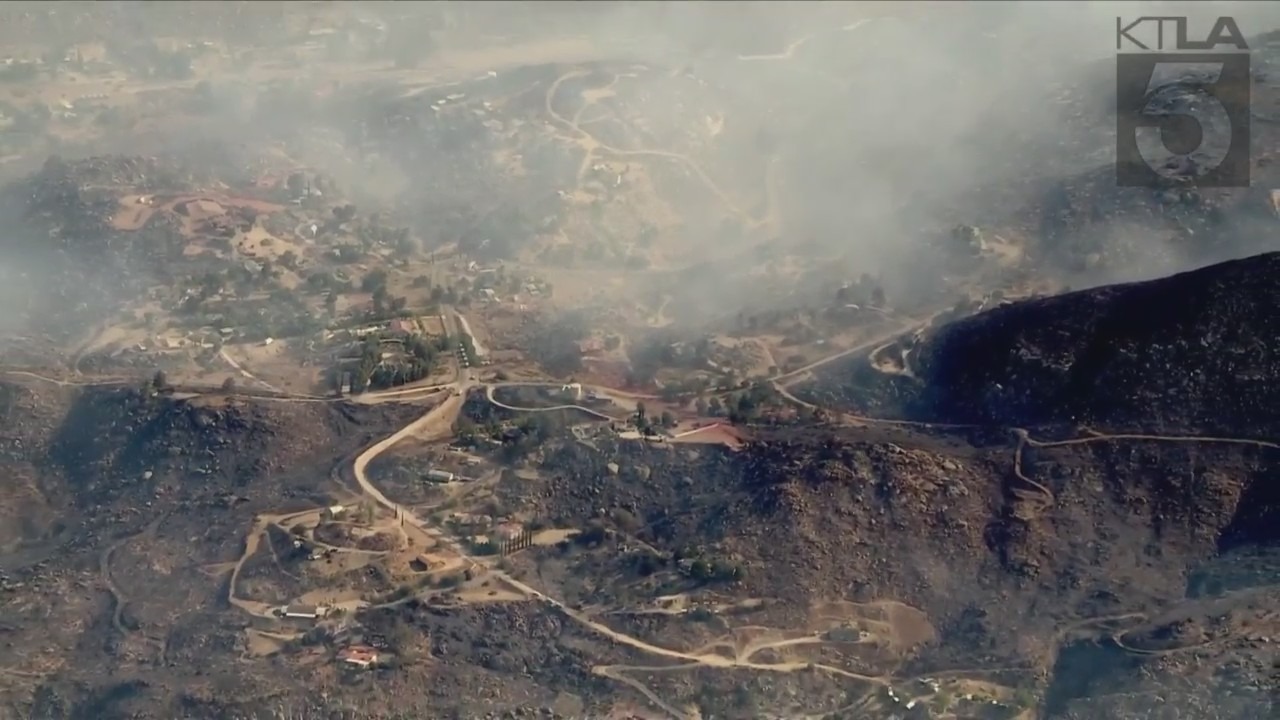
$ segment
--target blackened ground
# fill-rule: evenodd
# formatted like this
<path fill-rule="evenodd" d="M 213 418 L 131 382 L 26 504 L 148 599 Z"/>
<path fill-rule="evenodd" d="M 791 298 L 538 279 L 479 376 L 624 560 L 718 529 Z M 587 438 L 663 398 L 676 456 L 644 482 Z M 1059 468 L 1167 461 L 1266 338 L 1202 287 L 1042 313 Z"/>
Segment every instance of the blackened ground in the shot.
<path fill-rule="evenodd" d="M 919 354 L 917 371 L 927 382 L 914 412 L 919 419 L 1003 425 L 1076 423 L 1159 432 L 1264 438 L 1280 436 L 1280 391 L 1274 381 L 1280 372 L 1280 256 L 1274 253 L 1224 263 L 1154 281 L 1104 287 L 1005 306 L 950 324 L 937 332 Z"/>

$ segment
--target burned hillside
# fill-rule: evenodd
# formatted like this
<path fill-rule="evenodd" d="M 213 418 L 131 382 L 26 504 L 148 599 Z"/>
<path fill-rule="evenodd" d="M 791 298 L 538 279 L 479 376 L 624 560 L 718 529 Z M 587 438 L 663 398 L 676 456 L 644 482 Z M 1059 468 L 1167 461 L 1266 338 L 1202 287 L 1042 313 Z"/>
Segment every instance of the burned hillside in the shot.
<path fill-rule="evenodd" d="M 16 653 L 10 661 L 31 668 L 62 667 L 56 677 L 30 685 L 31 696 L 7 709 L 26 717 L 117 716 L 142 708 L 178 707 L 170 688 L 191 686 L 210 660 L 237 647 L 237 629 L 224 624 L 226 578 L 204 571 L 237 558 L 242 533 L 256 513 L 285 504 L 305 507 L 321 502 L 339 487 L 329 480 L 332 466 L 386 427 L 407 420 L 403 409 L 343 408 L 333 405 L 273 403 L 252 405 L 232 399 L 175 400 L 147 387 L 56 388 L 35 380 L 0 385 L 3 413 L 3 467 L 10 499 L 0 536 L 6 550 L 0 565 L 0 603 L 7 617 L 3 630 Z M 213 672 L 223 682 L 237 682 L 230 662 Z M 173 718 L 176 709 L 153 715 Z"/>
<path fill-rule="evenodd" d="M 51 720 L 533 718 L 1064 720 L 1201 715 L 1218 720 L 1266 718 L 1274 697 L 1280 432 L 1275 304 L 1280 253 L 1223 262 L 1269 249 L 1280 208 L 1275 37 L 1254 39 L 1252 188 L 1211 190 L 1189 174 L 1150 189 L 1114 186 L 1114 53 L 1097 40 L 1096 9 L 851 2 L 721 13 L 729 6 L 309 3 L 23 13 L 6 11 L 29 35 L 0 62 L 0 176 L 26 176 L 1 191 L 0 335 L 0 644 L 0 715 Z"/>
<path fill-rule="evenodd" d="M 1276 323 L 1280 254 L 1269 254 L 1216 265 L 1158 280 L 1092 289 L 998 308 L 940 328 L 919 350 L 918 372 L 924 382 L 916 417 L 935 421 L 1023 426 L 1066 423 L 1149 432 L 1196 433 L 1263 438 L 1280 436 L 1279 400 L 1273 380 L 1280 375 L 1275 349 L 1280 346 L 1280 324 Z"/>
<path fill-rule="evenodd" d="M 518 572 L 534 574 L 572 604 L 601 602 L 633 608 L 681 593 L 705 607 L 740 597 L 769 598 L 754 620 L 774 626 L 798 622 L 810 604 L 837 597 L 863 604 L 891 597 L 923 612 L 939 634 L 937 641 L 916 649 L 910 668 L 923 674 L 957 666 L 1014 668 L 1069 685 L 1070 661 L 1058 668 L 1058 629 L 1094 617 L 1144 613 L 1185 602 L 1187 576 L 1234 564 L 1256 547 L 1275 540 L 1272 524 L 1280 507 L 1266 479 L 1278 469 L 1280 450 L 1244 444 L 1167 443 L 1098 436 L 1076 443 L 1035 436 L 1044 445 L 1019 449 L 1012 431 L 952 435 L 905 430 L 845 431 L 764 432 L 743 451 L 571 443 L 549 449 L 542 461 L 546 483 L 511 477 L 499 486 L 497 497 L 506 505 L 535 505 L 547 526 L 585 528 L 580 536 L 513 561 Z M 616 621 L 651 641 L 680 645 L 688 629 L 678 621 L 655 618 Z M 1211 591 L 1232 603 L 1266 581 L 1256 574 Z M 1258 686 L 1266 670 L 1252 659 L 1231 687 Z M 1167 673 L 1152 686 L 1174 688 L 1185 681 Z M 1245 694 L 1241 707 L 1256 707 L 1261 697 Z M 1169 467 L 1191 467 L 1190 476 L 1169 475 Z M 1038 485 L 1051 494 L 1041 497 L 1028 492 Z"/>

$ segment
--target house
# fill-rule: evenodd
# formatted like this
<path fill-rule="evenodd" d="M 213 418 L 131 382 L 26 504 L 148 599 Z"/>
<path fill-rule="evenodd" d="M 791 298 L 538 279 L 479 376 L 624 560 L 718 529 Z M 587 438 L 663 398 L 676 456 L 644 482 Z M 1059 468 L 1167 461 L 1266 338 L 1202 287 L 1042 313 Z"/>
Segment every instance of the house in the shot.
<path fill-rule="evenodd" d="M 297 604 L 292 604 L 286 608 L 284 614 L 286 618 L 305 619 L 317 619 L 322 618 L 327 615 L 329 609 L 323 606 Z"/>
<path fill-rule="evenodd" d="M 389 328 L 386 324 L 375 324 L 354 329 L 350 332 L 358 338 L 363 338 L 369 334 L 381 332 Z"/>
<path fill-rule="evenodd" d="M 442 566 L 443 563 L 427 554 L 420 554 L 408 563 L 411 569 L 416 572 L 428 572 L 438 567 Z"/>
<path fill-rule="evenodd" d="M 334 505 L 323 509 L 322 514 L 323 518 L 331 521 L 340 519 L 345 516 L 347 509 L 344 505 Z"/>
<path fill-rule="evenodd" d="M 570 383 L 562 386 L 561 391 L 563 395 L 575 401 L 582 399 L 583 389 L 580 383 Z"/>
<path fill-rule="evenodd" d="M 390 322 L 389 328 L 390 332 L 400 334 L 415 334 L 417 330 L 413 322 L 405 319 L 396 319 Z"/>
<path fill-rule="evenodd" d="M 473 534 L 478 531 L 486 529 L 492 525 L 493 519 L 487 515 L 475 515 L 460 512 L 454 514 L 449 520 L 455 530 L 460 534 Z"/>
<path fill-rule="evenodd" d="M 454 474 L 450 472 L 437 469 L 431 469 L 426 473 L 426 477 L 429 481 L 438 482 L 450 482 L 454 480 Z"/>
<path fill-rule="evenodd" d="M 481 292 L 485 299 L 490 302 L 497 302 L 497 294 L 493 288 L 485 288 L 481 290 Z"/>
<path fill-rule="evenodd" d="M 361 645 L 344 648 L 338 652 L 337 659 L 345 665 L 364 670 L 376 665 L 381 655 L 377 649 Z"/>
<path fill-rule="evenodd" d="M 577 342 L 580 354 L 587 356 L 601 354 L 604 350 L 604 343 L 602 339 L 598 338 L 591 338 Z"/>

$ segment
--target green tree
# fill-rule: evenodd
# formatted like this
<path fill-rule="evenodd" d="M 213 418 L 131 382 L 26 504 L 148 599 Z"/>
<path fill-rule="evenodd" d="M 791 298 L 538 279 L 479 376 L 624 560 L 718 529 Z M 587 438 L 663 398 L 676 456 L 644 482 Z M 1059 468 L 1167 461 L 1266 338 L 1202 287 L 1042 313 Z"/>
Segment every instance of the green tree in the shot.
<path fill-rule="evenodd" d="M 332 211 L 335 219 L 340 223 L 344 223 L 349 222 L 354 219 L 357 213 L 357 207 L 353 204 L 345 204 L 345 205 L 334 207 Z"/>
<path fill-rule="evenodd" d="M 205 298 L 214 296 L 221 292 L 225 286 L 226 280 L 225 276 L 212 272 L 207 272 L 200 278 L 200 297 Z"/>
<path fill-rule="evenodd" d="M 712 396 L 707 405 L 707 410 L 710 415 L 714 417 L 721 417 L 724 413 L 724 406 L 719 398 Z"/>
<path fill-rule="evenodd" d="M 379 268 L 371 271 L 364 276 L 361 281 L 361 289 L 365 292 L 374 293 L 381 287 L 385 292 L 388 279 L 387 272 L 383 269 Z"/>
<path fill-rule="evenodd" d="M 409 258 L 417 248 L 417 244 L 408 235 L 408 229 L 403 229 L 397 232 L 397 236 L 395 242 L 395 252 L 398 257 L 403 258 Z"/>
<path fill-rule="evenodd" d="M 377 315 L 381 315 L 386 312 L 389 296 L 388 292 L 384 286 L 380 286 L 372 292 L 372 298 L 373 312 Z"/>

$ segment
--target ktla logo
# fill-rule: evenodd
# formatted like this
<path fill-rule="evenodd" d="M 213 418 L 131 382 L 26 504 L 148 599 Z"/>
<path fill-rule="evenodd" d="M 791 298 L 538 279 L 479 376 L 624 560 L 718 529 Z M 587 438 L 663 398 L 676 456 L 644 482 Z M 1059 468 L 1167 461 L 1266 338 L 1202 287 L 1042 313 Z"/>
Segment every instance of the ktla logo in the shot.
<path fill-rule="evenodd" d="M 1117 17 L 1116 30 L 1117 50 L 1129 45 L 1144 52 L 1117 53 L 1117 184 L 1121 186 L 1159 187 L 1173 180 L 1209 187 L 1247 187 L 1250 179 L 1250 95 L 1252 82 L 1249 49 L 1233 17 L 1218 17 L 1204 40 L 1189 40 L 1187 17 L 1147 16 L 1128 23 Z M 1171 39 L 1174 53 L 1165 47 Z"/>

